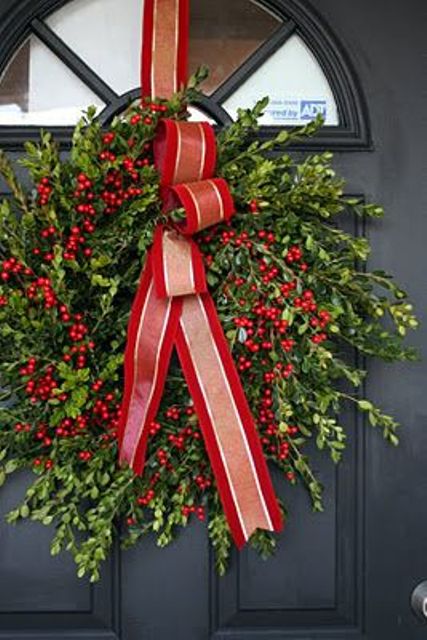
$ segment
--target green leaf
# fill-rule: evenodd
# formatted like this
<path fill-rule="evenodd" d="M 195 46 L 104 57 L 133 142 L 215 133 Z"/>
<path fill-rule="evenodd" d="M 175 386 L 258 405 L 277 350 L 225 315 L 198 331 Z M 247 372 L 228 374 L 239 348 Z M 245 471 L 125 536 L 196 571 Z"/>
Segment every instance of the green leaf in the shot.
<path fill-rule="evenodd" d="M 27 504 L 25 504 L 21 506 L 19 512 L 21 517 L 24 518 L 28 518 L 30 514 L 30 510 Z"/>

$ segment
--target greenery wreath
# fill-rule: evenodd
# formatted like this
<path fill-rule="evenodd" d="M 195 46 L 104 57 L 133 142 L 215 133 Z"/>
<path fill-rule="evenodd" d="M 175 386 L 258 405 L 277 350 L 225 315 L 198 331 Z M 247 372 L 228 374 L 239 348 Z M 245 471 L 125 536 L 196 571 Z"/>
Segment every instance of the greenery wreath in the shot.
<path fill-rule="evenodd" d="M 64 160 L 49 133 L 42 133 L 40 144 L 27 143 L 23 164 L 37 188 L 25 193 L 4 153 L 0 158 L 0 171 L 12 191 L 0 207 L 0 352 L 0 484 L 20 469 L 34 472 L 22 503 L 7 516 L 10 523 L 28 518 L 55 527 L 52 555 L 66 549 L 74 555 L 79 577 L 88 574 L 95 581 L 118 528 L 125 547 L 132 545 L 143 535 L 154 532 L 160 546 L 166 545 L 193 517 L 206 521 L 220 574 L 226 569 L 231 539 L 189 395 L 177 361 L 172 365 L 157 422 L 153 422 L 145 472 L 141 478 L 117 464 L 117 426 L 121 402 L 123 357 L 130 306 L 155 225 L 162 219 L 158 177 L 152 163 L 151 144 L 160 118 L 186 118 L 184 105 L 196 99 L 200 77 L 192 78 L 187 89 L 170 100 L 132 105 L 104 131 L 90 108 L 76 127 L 69 156 Z M 344 451 L 346 435 L 338 419 L 342 403 L 353 402 L 393 445 L 397 444 L 396 421 L 357 393 L 367 372 L 354 366 L 348 350 L 390 361 L 414 359 L 414 352 L 401 345 L 407 330 L 417 324 L 405 294 L 385 272 L 364 270 L 369 253 L 368 240 L 345 233 L 334 223 L 338 215 L 382 216 L 382 208 L 343 196 L 343 180 L 333 173 L 330 153 L 311 154 L 298 163 L 283 147 L 299 138 L 313 135 L 321 124 L 320 120 L 262 143 L 256 136 L 257 120 L 268 102 L 264 99 L 251 110 L 241 110 L 235 123 L 219 132 L 217 175 L 226 178 L 239 211 L 232 220 L 196 236 L 206 264 L 208 283 L 252 409 L 265 455 L 289 485 L 305 485 L 315 510 L 322 510 L 322 489 L 303 447 L 311 439 L 337 463 Z M 274 534 L 258 530 L 249 541 L 263 555 L 269 555 L 277 544 Z"/>

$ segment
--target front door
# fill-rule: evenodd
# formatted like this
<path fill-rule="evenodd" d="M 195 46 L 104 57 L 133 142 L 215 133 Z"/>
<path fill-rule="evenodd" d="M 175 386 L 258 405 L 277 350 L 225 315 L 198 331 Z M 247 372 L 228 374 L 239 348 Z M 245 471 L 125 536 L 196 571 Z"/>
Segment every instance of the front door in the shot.
<path fill-rule="evenodd" d="M 426 472 L 427 446 L 425 384 L 426 364 L 394 366 L 369 364 L 368 393 L 403 424 L 400 447 L 392 449 L 354 413 L 344 416 L 350 438 L 344 462 L 338 470 L 319 456 L 315 466 L 326 489 L 325 513 L 313 515 L 303 488 L 280 485 L 291 515 L 275 558 L 264 562 L 248 549 L 234 556 L 229 573 L 222 579 L 215 574 L 204 525 L 195 523 L 169 548 L 159 550 L 149 538 L 130 552 L 116 550 L 97 586 L 78 579 L 68 556 L 49 557 L 50 530 L 30 523 L 15 528 L 0 523 L 0 639 L 72 640 L 259 640 L 274 639 L 413 640 L 427 638 L 427 627 L 411 611 L 411 592 L 427 578 L 427 476 Z M 256 0 L 198 0 L 192 3 L 192 65 L 206 62 L 213 68 L 204 103 L 197 108 L 224 124 L 237 108 L 269 92 L 273 100 L 264 118 L 263 136 L 283 126 L 300 123 L 321 111 L 327 125 L 309 147 L 335 150 L 335 166 L 347 179 L 347 192 L 383 204 L 387 214 L 385 220 L 365 228 L 355 220 L 356 232 L 368 234 L 374 250 L 371 267 L 393 271 L 416 301 L 421 320 L 425 309 L 425 251 L 427 196 L 425 145 L 427 138 L 427 7 L 422 0 L 343 2 L 339 0 Z M 106 121 L 137 93 L 137 70 L 141 0 L 1 1 L 0 8 L 0 131 L 1 144 L 17 157 L 23 140 L 33 136 L 39 125 L 52 128 L 64 145 L 80 108 L 95 102 Z M 1 513 L 15 506 L 25 487 L 25 476 L 1 489 Z M 419 349 L 424 343 L 425 327 L 414 338 Z M 296 152 L 311 152 L 305 145 Z"/>

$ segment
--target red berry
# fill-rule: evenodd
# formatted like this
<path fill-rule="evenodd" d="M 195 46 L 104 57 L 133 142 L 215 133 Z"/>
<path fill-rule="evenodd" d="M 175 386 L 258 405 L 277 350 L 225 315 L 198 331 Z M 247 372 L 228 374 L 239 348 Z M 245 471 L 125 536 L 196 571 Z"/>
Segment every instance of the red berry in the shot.
<path fill-rule="evenodd" d="M 109 145 L 110 144 L 114 141 L 115 137 L 115 133 L 113 132 L 109 132 L 105 134 L 104 134 L 102 138 L 102 140 L 105 145 Z"/>
<path fill-rule="evenodd" d="M 256 213 L 259 211 L 258 206 L 258 202 L 254 199 L 255 200 L 251 200 L 249 204 L 249 209 L 252 213 Z"/>

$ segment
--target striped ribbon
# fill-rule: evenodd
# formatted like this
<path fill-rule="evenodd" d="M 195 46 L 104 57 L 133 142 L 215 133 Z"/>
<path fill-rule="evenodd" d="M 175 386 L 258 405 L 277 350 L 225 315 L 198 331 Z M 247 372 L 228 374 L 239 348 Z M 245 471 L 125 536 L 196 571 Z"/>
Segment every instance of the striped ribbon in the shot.
<path fill-rule="evenodd" d="M 177 226 L 157 226 L 131 313 L 125 357 L 125 389 L 119 433 L 121 462 L 129 464 L 138 475 L 143 471 L 150 425 L 155 418 L 160 404 L 172 352 L 175 346 L 193 400 L 225 513 L 236 545 L 240 548 L 257 527 L 278 532 L 282 527 L 282 518 L 254 422 L 212 299 L 207 288 L 202 256 L 191 236 L 200 230 L 230 219 L 234 213 L 234 204 L 226 180 L 215 177 L 216 143 L 213 129 L 209 124 L 164 120 L 159 126 L 154 146 L 155 163 L 160 175 L 164 212 L 168 213 L 178 206 L 185 210 L 186 220 Z M 143 89 L 150 95 L 161 89 L 167 97 L 175 91 L 183 77 L 188 36 L 188 0 L 145 0 L 143 42 Z"/>

